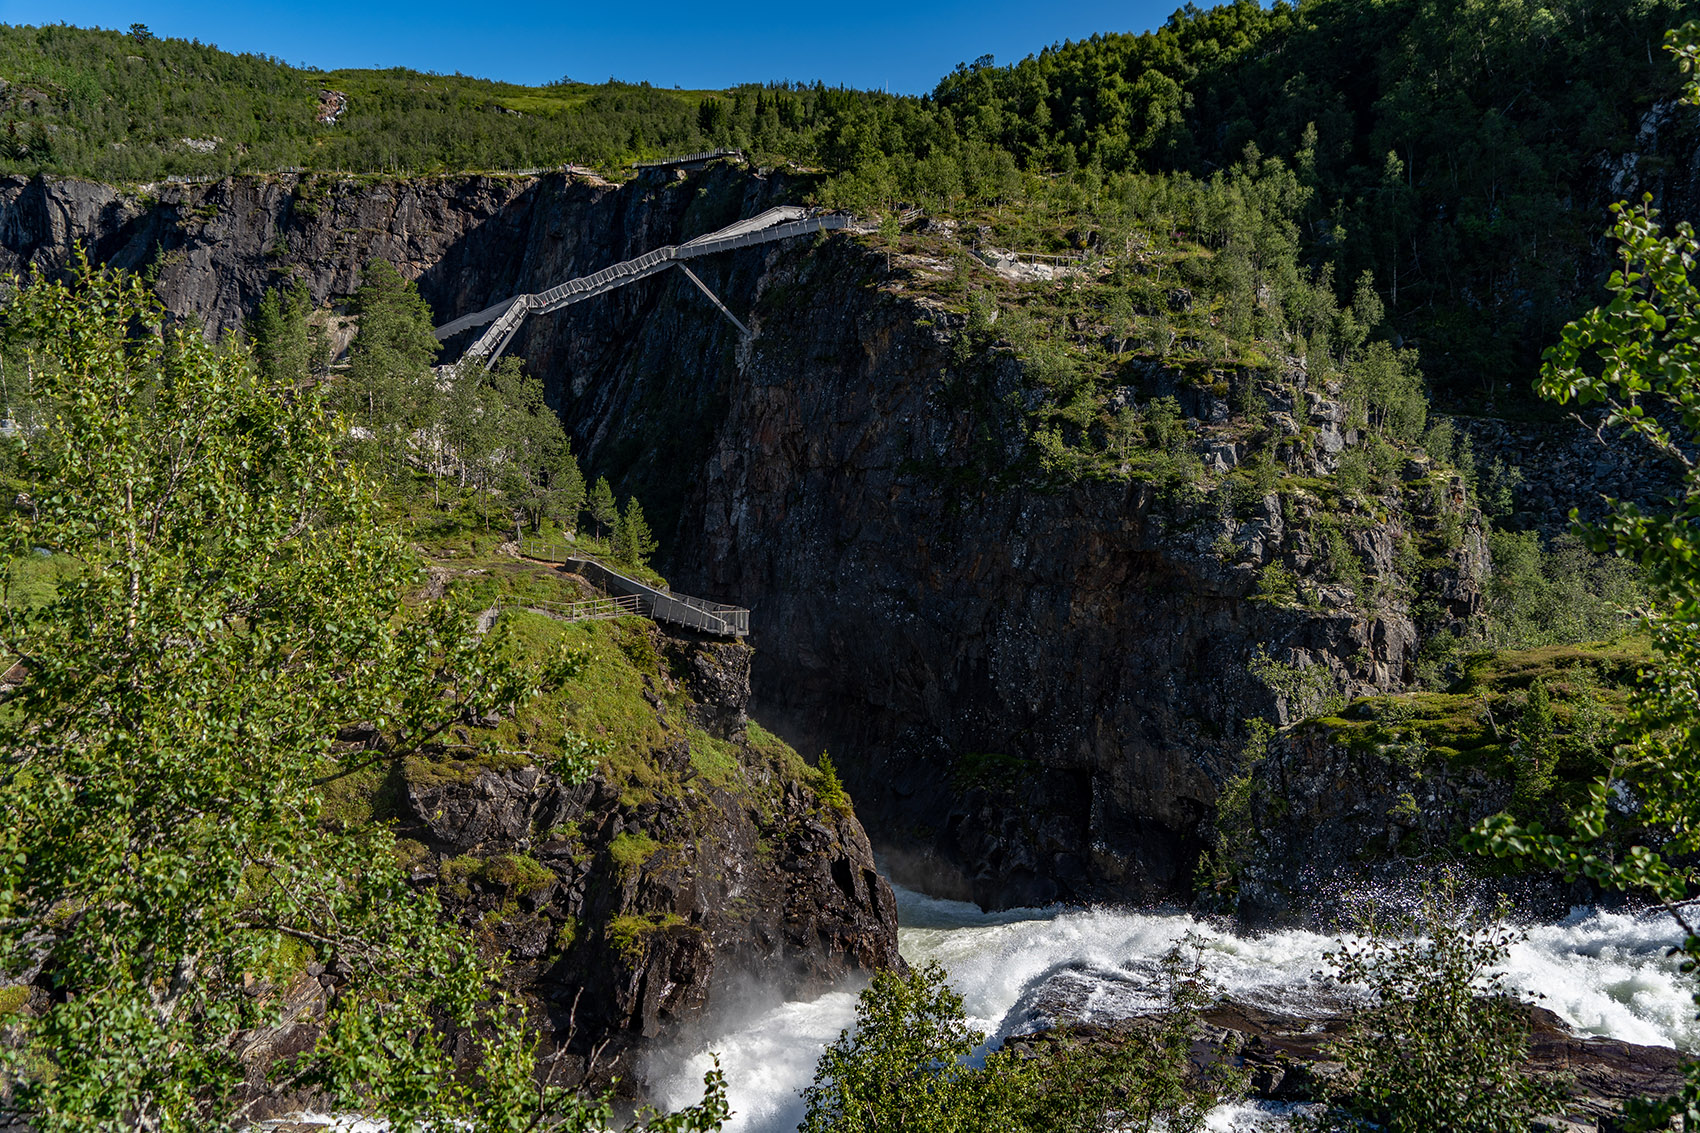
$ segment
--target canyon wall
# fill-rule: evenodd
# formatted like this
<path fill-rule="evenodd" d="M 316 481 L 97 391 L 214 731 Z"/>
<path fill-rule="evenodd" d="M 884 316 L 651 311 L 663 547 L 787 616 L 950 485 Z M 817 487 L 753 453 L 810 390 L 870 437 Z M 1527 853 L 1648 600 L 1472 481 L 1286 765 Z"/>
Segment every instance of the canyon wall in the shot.
<path fill-rule="evenodd" d="M 995 345 L 964 354 L 964 320 L 926 284 L 933 267 L 913 257 L 890 259 L 843 234 L 712 256 L 697 271 L 755 333 L 747 342 L 679 273 L 667 273 L 526 324 L 512 348 L 546 383 L 591 474 L 608 473 L 620 495 L 636 494 L 663 540 L 663 568 L 682 590 L 752 607 L 754 711 L 810 755 L 832 751 L 874 840 L 898 879 L 991 905 L 1100 898 L 1148 900 L 1189 894 L 1219 787 L 1236 771 L 1247 718 L 1292 714 L 1300 705 L 1248 669 L 1262 654 L 1353 695 L 1403 687 L 1424 631 L 1411 611 L 1422 600 L 1443 620 L 1472 611 L 1486 564 L 1479 522 L 1446 472 L 1411 460 L 1396 491 L 1334 511 L 1314 496 L 1344 449 L 1358 441 L 1334 392 L 1288 359 L 1275 383 L 1233 374 L 1236 407 L 1153 366 L 1114 395 L 1129 405 L 1172 394 L 1186 412 L 1191 448 L 1222 471 L 1248 449 L 1247 403 L 1282 447 L 1286 478 L 1264 497 L 1236 502 L 1131 476 L 1071 484 L 1023 472 L 1020 407 L 1036 393 L 1020 361 Z M 798 197 L 797 183 L 721 164 L 695 175 L 651 174 L 620 187 L 574 177 L 419 179 L 402 182 L 279 179 L 157 188 L 148 196 L 78 182 L 0 181 L 0 270 L 63 266 L 79 240 L 111 264 L 153 268 L 170 308 L 228 330 L 271 284 L 299 277 L 319 302 L 341 302 L 376 255 L 402 264 L 443 322 L 517 292 L 539 289 Z M 1362 566 L 1361 594 L 1330 582 L 1313 518 L 1333 519 Z M 1276 562 L 1309 580 L 1307 602 L 1263 601 L 1258 580 Z"/>

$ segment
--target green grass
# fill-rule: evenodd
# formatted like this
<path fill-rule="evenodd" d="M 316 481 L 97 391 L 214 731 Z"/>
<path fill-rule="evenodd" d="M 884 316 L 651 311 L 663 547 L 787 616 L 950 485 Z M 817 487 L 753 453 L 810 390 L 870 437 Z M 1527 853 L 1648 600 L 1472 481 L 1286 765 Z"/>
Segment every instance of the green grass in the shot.
<path fill-rule="evenodd" d="M 8 600 L 14 608 L 35 609 L 44 605 L 54 597 L 61 581 L 74 576 L 81 568 L 81 562 L 68 556 L 42 553 L 37 552 L 12 560 L 7 566 Z"/>
<path fill-rule="evenodd" d="M 626 831 L 615 837 L 609 844 L 609 854 L 621 872 L 628 875 L 635 873 L 661 848 L 660 844 L 646 834 Z"/>
<path fill-rule="evenodd" d="M 742 779 L 743 767 L 737 745 L 711 736 L 699 728 L 693 726 L 684 730 L 691 747 L 691 767 L 709 784 L 724 789 L 734 789 Z"/>
<path fill-rule="evenodd" d="M 750 747 L 780 769 L 787 779 L 798 780 L 812 784 L 818 773 L 791 747 L 752 718 L 747 727 L 747 741 Z"/>
<path fill-rule="evenodd" d="M 647 938 L 653 934 L 686 924 L 684 918 L 675 913 L 648 913 L 635 915 L 624 915 L 613 918 L 606 927 L 606 936 L 609 942 L 629 965 L 634 967 L 642 961 L 646 947 Z"/>
<path fill-rule="evenodd" d="M 1557 765 L 1558 779 L 1572 787 L 1599 774 L 1601 753 L 1581 741 L 1597 721 L 1620 719 L 1636 686 L 1638 669 L 1650 659 L 1650 644 L 1645 637 L 1631 636 L 1612 641 L 1476 654 L 1464 663 L 1462 676 L 1446 691 L 1365 698 L 1353 702 L 1336 715 L 1317 720 L 1334 740 L 1361 752 L 1382 752 L 1397 758 L 1410 758 L 1413 753 L 1499 774 L 1512 775 L 1516 723 L 1532 683 L 1541 679 L 1551 695 L 1554 716 L 1560 735 L 1574 739 Z"/>

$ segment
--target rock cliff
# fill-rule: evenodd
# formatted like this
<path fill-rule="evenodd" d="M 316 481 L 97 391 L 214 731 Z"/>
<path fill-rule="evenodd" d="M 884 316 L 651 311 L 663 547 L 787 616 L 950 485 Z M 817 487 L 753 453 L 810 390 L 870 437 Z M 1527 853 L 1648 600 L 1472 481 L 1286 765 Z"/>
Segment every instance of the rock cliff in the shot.
<path fill-rule="evenodd" d="M 964 320 L 921 285 L 932 268 L 913 258 L 888 259 L 843 236 L 715 256 L 698 273 L 756 332 L 747 342 L 674 272 L 528 323 L 512 348 L 544 379 L 590 468 L 643 500 L 682 588 L 754 608 L 753 694 L 760 713 L 807 752 L 831 749 L 893 870 L 926 888 L 995 905 L 1093 898 L 1151 899 L 1185 893 L 1218 788 L 1235 771 L 1245 719 L 1295 708 L 1247 669 L 1259 652 L 1354 694 L 1403 683 L 1421 632 L 1411 605 L 1421 595 L 1444 614 L 1470 610 L 1483 564 L 1479 529 L 1444 474 L 1414 466 L 1399 491 L 1359 504 L 1339 502 L 1325 476 L 1357 438 L 1329 389 L 1289 362 L 1274 383 L 1243 374 L 1213 392 L 1151 367 L 1116 394 L 1130 406 L 1173 395 L 1185 411 L 1186 448 L 1217 473 L 1201 491 L 1133 476 L 1075 483 L 1033 475 L 1018 407 L 1037 395 L 1024 364 L 994 340 L 965 346 Z M 794 183 L 721 165 L 695 175 L 648 176 L 621 187 L 565 177 L 370 182 L 280 179 L 157 188 L 153 197 L 72 182 L 0 182 L 0 270 L 63 264 L 77 241 L 115 265 L 154 266 L 170 307 L 225 330 L 275 281 L 301 277 L 321 303 L 345 299 L 372 256 L 399 262 L 443 319 L 708 230 L 797 193 Z M 1250 493 L 1225 491 L 1229 471 L 1255 443 L 1281 452 L 1283 479 Z M 1252 601 L 1271 565 L 1306 579 L 1304 601 Z"/>
<path fill-rule="evenodd" d="M 815 995 L 852 974 L 897 965 L 895 900 L 877 872 L 867 838 L 849 808 L 818 796 L 793 753 L 770 741 L 752 740 L 746 717 L 751 648 L 740 642 L 670 636 L 651 626 L 644 631 L 659 661 L 650 677 L 656 713 L 670 717 L 682 697 L 686 708 L 664 748 L 646 756 L 659 771 L 677 770 L 682 785 L 640 794 L 605 771 L 580 786 L 569 786 L 547 767 L 470 765 L 453 760 L 408 760 L 387 787 L 395 824 L 417 885 L 435 885 L 448 910 L 508 964 L 506 982 L 552 1023 L 545 1053 L 565 1058 L 564 1080 L 635 1080 L 635 1063 L 650 1043 L 674 1037 L 749 979 L 787 995 Z M 738 764 L 712 780 L 693 772 L 693 748 L 715 740 L 729 744 Z M 687 720 L 710 739 L 680 727 Z"/>
<path fill-rule="evenodd" d="M 594 660 L 592 680 L 639 686 L 627 709 L 650 718 L 622 721 L 627 737 L 587 779 L 564 778 L 549 720 L 516 717 L 526 749 L 498 748 L 465 729 L 415 756 L 337 781 L 326 796 L 329 821 L 385 821 L 395 830 L 400 861 L 415 888 L 434 890 L 446 915 L 468 929 L 508 992 L 527 1006 L 542 1057 L 556 1083 L 634 1091 L 648 1053 L 689 1037 L 719 1009 L 740 1007 L 751 985 L 777 996 L 808 997 L 875 969 L 899 966 L 895 899 L 876 869 L 868 839 L 843 799 L 818 792 L 818 778 L 793 751 L 748 721 L 750 647 L 741 642 L 672 635 L 636 618 L 592 625 L 593 640 L 619 654 Z M 269 1071 L 275 1061 L 310 1047 L 347 971 L 336 960 L 311 966 L 283 990 L 283 1022 L 244 1039 L 255 1117 L 325 1107 L 314 1093 L 277 1093 Z M 370 736 L 351 728 L 341 739 L 363 755 Z"/>

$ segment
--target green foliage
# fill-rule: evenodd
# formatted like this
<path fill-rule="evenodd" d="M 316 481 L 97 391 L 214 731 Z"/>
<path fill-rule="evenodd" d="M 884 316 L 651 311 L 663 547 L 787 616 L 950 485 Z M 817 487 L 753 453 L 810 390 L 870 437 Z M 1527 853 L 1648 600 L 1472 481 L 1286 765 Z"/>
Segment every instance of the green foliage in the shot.
<path fill-rule="evenodd" d="M 578 786 L 589 781 L 596 773 L 607 754 L 607 744 L 603 741 L 591 741 L 575 731 L 569 730 L 556 742 L 557 756 L 549 768 L 566 786 Z"/>
<path fill-rule="evenodd" d="M 1538 532 L 1492 532 L 1488 536 L 1492 572 L 1485 588 L 1485 616 L 1477 630 L 1483 645 L 1514 649 L 1612 638 L 1624 632 L 1646 596 L 1639 572 L 1629 560 L 1598 555 L 1573 535 L 1560 536 L 1545 550 Z"/>
<path fill-rule="evenodd" d="M 1198 862 L 1195 878 L 1195 888 L 1216 898 L 1230 899 L 1237 890 L 1237 877 L 1252 851 L 1256 834 L 1252 814 L 1255 768 L 1266 756 L 1270 742 L 1277 734 L 1276 725 L 1262 718 L 1250 718 L 1245 721 L 1247 735 L 1239 756 L 1235 773 L 1222 783 L 1215 800 L 1216 812 L 1212 826 L 1210 847 Z"/>
<path fill-rule="evenodd" d="M 823 751 L 816 766 L 817 776 L 815 792 L 824 805 L 843 814 L 849 814 L 851 807 L 851 802 L 829 754 Z"/>
<path fill-rule="evenodd" d="M 266 292 L 247 328 L 253 349 L 256 367 L 264 380 L 279 386 L 300 385 L 327 372 L 329 364 L 329 345 L 322 328 L 309 322 L 314 307 L 304 282 L 298 282 L 292 289 L 275 288 Z"/>
<path fill-rule="evenodd" d="M 1447 891 L 1429 891 L 1414 916 L 1395 924 L 1371 924 L 1366 938 L 1342 942 L 1327 956 L 1334 978 L 1372 993 L 1373 1004 L 1354 1013 L 1348 1033 L 1329 1052 L 1343 1064 L 1344 1074 L 1326 1084 L 1326 1110 L 1318 1117 L 1294 1121 L 1297 1128 L 1355 1133 L 1369 1127 L 1393 1133 L 1524 1133 L 1564 1097 L 1558 1083 L 1528 1071 L 1529 1010 L 1512 996 L 1499 969 L 1519 936 L 1501 922 L 1487 922 L 1473 916 Z"/>
<path fill-rule="evenodd" d="M 1621 728 L 1617 766 L 1597 780 L 1586 802 L 1571 813 L 1568 832 L 1548 832 L 1538 821 L 1520 825 L 1506 814 L 1487 820 L 1476 831 L 1485 849 L 1615 887 L 1647 894 L 1669 909 L 1686 935 L 1683 950 L 1689 967 L 1700 961 L 1700 935 L 1681 907 L 1700 883 L 1694 864 L 1700 845 L 1700 705 L 1693 676 L 1700 668 L 1700 542 L 1694 533 L 1700 517 L 1700 468 L 1689 455 L 1700 436 L 1700 292 L 1690 272 L 1700 249 L 1687 223 L 1666 235 L 1645 203 L 1641 208 L 1617 207 L 1613 232 L 1620 264 L 1607 283 L 1610 301 L 1571 323 L 1545 357 L 1540 386 L 1542 395 L 1562 403 L 1604 404 L 1607 427 L 1618 427 L 1673 463 L 1681 475 L 1681 490 L 1664 511 L 1652 513 L 1618 501 L 1602 525 L 1581 532 L 1590 544 L 1638 562 L 1647 573 L 1650 600 L 1645 619 L 1652 636 L 1652 656 Z M 1700 1120 L 1700 1072 L 1691 1068 L 1679 1096 L 1629 1107 L 1630 1129 L 1666 1128 L 1674 1115 Z M 1688 72 L 1700 50 L 1700 22 L 1691 22 L 1669 36 L 1669 45 Z M 1611 805 L 1619 790 L 1627 790 L 1638 804 L 1628 831 Z M 1700 84 L 1689 84 L 1686 99 L 1700 105 Z"/>
<path fill-rule="evenodd" d="M 1214 1000 L 1214 990 L 1203 976 L 1199 942 L 1190 939 L 1164 955 L 1157 974 L 1160 1010 L 1113 1036 L 1086 1043 L 1065 1027 L 1019 1053 L 1008 1050 L 987 1053 L 979 1070 L 967 1062 L 986 1037 L 966 1024 L 961 997 L 946 984 L 944 971 L 934 963 L 904 975 L 880 971 L 858 1000 L 856 1024 L 822 1053 L 813 1084 L 803 1092 L 807 1110 L 801 1133 L 883 1133 L 914 1130 L 972 1133 L 994 1128 L 1027 1133 L 1197 1133 L 1212 1108 L 1243 1090 L 1244 1080 L 1223 1062 L 1200 1074 L 1191 1064 L 1192 1045 L 1203 1035 L 1198 1013 Z"/>
<path fill-rule="evenodd" d="M 1407 443 L 1415 443 L 1422 436 L 1426 422 L 1427 402 L 1415 350 L 1395 350 L 1385 342 L 1377 341 L 1369 345 L 1362 358 L 1350 368 L 1344 391 L 1349 409 L 1360 414 L 1376 432 Z"/>
<path fill-rule="evenodd" d="M 445 384 L 430 365 L 438 350 L 429 313 L 413 285 L 382 260 L 373 262 L 354 301 L 361 325 L 350 347 L 348 369 L 330 380 L 333 397 L 351 426 L 351 450 L 386 475 L 392 495 L 407 496 L 419 468 L 429 474 L 432 499 L 439 500 L 448 477 L 474 493 L 483 526 L 490 527 L 491 507 L 497 497 L 535 534 L 552 520 L 571 530 L 585 504 L 585 483 L 557 413 L 546 402 L 541 381 L 526 374 L 519 360 L 505 357 L 491 372 L 474 365 L 454 368 Z M 268 291 L 246 328 L 261 375 L 277 383 L 298 385 L 328 377 L 328 347 L 322 328 L 311 320 L 313 308 L 303 284 L 291 290 Z"/>
<path fill-rule="evenodd" d="M 550 520 L 572 528 L 585 502 L 584 480 L 557 412 L 545 400 L 543 382 L 525 372 L 518 358 L 506 357 L 490 372 L 473 363 L 456 367 L 447 410 L 440 426 L 462 486 L 472 485 L 487 523 L 490 492 L 494 488 L 534 535 Z"/>
<path fill-rule="evenodd" d="M 1556 719 L 1545 681 L 1538 678 L 1530 683 L 1525 706 L 1517 721 L 1515 729 L 1516 738 L 1513 749 L 1516 761 L 1516 801 L 1524 807 L 1539 800 L 1551 789 L 1558 753 L 1556 742 Z"/>
<path fill-rule="evenodd" d="M 1200 1068 L 1193 1063 L 1194 1046 L 1206 1035 L 1199 1014 L 1214 1003 L 1218 993 L 1204 973 L 1201 940 L 1190 934 L 1161 956 L 1157 976 L 1158 1012 L 1134 1021 L 1107 1046 L 1075 1044 L 1067 1029 L 1036 1059 L 1025 1083 L 1006 1075 L 1004 1089 L 1029 1089 L 1029 1095 L 1017 1100 L 1015 1128 L 1038 1133 L 1198 1133 L 1206 1128 L 1209 1113 L 1224 1102 L 1243 1095 L 1248 1081 L 1245 1072 L 1234 1067 L 1237 1050 L 1229 1043 L 1212 1062 Z M 988 1064 L 988 1073 L 998 1074 L 1003 1068 Z"/>
<path fill-rule="evenodd" d="M 1336 710 L 1344 703 L 1338 679 L 1327 667 L 1316 663 L 1280 662 L 1270 657 L 1261 644 L 1247 666 L 1251 674 L 1262 682 L 1276 698 L 1278 710 L 1286 720 L 1297 720 Z"/>
<path fill-rule="evenodd" d="M 635 970 L 641 967 L 649 937 L 655 933 L 686 924 L 684 918 L 676 913 L 624 914 L 611 918 L 605 929 L 606 938 L 627 965 Z"/>
<path fill-rule="evenodd" d="M 973 1133 L 989 1127 L 988 1118 L 1003 1117 L 1004 1099 L 992 1087 L 997 1080 L 991 1071 L 976 1073 L 964 1062 L 985 1037 L 967 1025 L 961 997 L 946 984 L 943 970 L 934 963 L 903 976 L 889 970 L 879 971 L 857 1001 L 855 1029 L 846 1031 L 821 1054 L 813 1084 L 804 1091 L 806 1111 L 799 1133 L 895 1133 L 900 1130 L 935 1130 L 939 1133 Z"/>
<path fill-rule="evenodd" d="M 1336 523 L 1329 522 L 1320 525 L 1323 557 L 1330 580 L 1346 588 L 1356 600 L 1362 597 L 1365 585 L 1365 578 L 1361 559 L 1348 538 Z"/>
<path fill-rule="evenodd" d="M 1295 608 L 1302 604 L 1298 575 L 1278 560 L 1271 560 L 1259 573 L 1257 588 L 1249 600 L 1261 602 L 1281 608 Z"/>
<path fill-rule="evenodd" d="M 1551 731 L 1543 731 L 1543 765 L 1552 775 L 1551 784 L 1566 801 L 1611 763 L 1615 721 L 1627 710 L 1648 655 L 1647 641 L 1630 638 L 1611 643 L 1543 647 L 1531 650 L 1478 652 L 1461 657 L 1458 677 L 1443 690 L 1362 699 L 1321 721 L 1333 741 L 1364 751 L 1375 751 L 1417 768 L 1427 758 L 1455 761 L 1518 781 L 1527 773 L 1518 731 L 1536 684 L 1543 688 L 1551 715 Z"/>
<path fill-rule="evenodd" d="M 367 463 L 393 477 L 400 477 L 413 433 L 432 424 L 441 398 L 433 365 L 441 348 L 433 333 L 432 315 L 414 285 L 384 259 L 371 262 L 350 305 L 361 325 L 349 349 L 347 369 L 335 387 L 335 404 L 358 431 L 355 447 Z"/>
<path fill-rule="evenodd" d="M 625 565 L 641 568 L 658 546 L 645 518 L 641 506 L 635 497 L 628 497 L 623 511 L 615 521 L 614 547 L 616 560 Z"/>
<path fill-rule="evenodd" d="M 605 476 L 598 478 L 589 494 L 588 509 L 593 521 L 596 525 L 598 537 L 602 536 L 605 531 L 615 530 L 619 519 L 619 515 L 613 491 Z"/>
<path fill-rule="evenodd" d="M 565 1090 L 536 1089 L 532 1049 L 521 1020 L 492 998 L 494 972 L 401 874 L 386 827 L 320 822 L 320 785 L 351 770 L 334 745 L 339 726 L 374 722 L 386 736 L 381 759 L 400 759 L 456 721 L 510 708 L 581 667 L 568 657 L 533 671 L 500 660 L 500 640 L 480 641 L 446 603 L 411 611 L 402 600 L 417 584 L 409 553 L 370 522 L 370 500 L 359 478 L 338 465 L 316 394 L 259 377 L 238 348 L 211 346 L 197 331 L 173 328 L 143 282 L 81 268 L 70 285 L 32 280 L 7 308 L 8 349 L 27 358 L 37 398 L 61 425 L 29 437 L 22 461 L 41 502 L 4 518 L 6 561 L 45 544 L 83 563 L 43 605 L 0 602 L 0 645 L 31 660 L 0 721 L 0 973 L 49 968 L 58 994 L 0 1054 L 17 1105 L 37 1130 L 148 1127 L 165 1130 L 230 1128 L 248 1068 L 235 1056 L 237 1033 L 277 1021 L 282 1002 L 268 981 L 280 955 L 341 965 L 348 973 L 314 1049 L 274 1070 L 286 1088 L 308 1088 L 404 1128 L 464 1121 L 470 1129 L 583 1127 L 587 1106 Z M 474 1077 L 461 1078 L 446 1026 L 473 1034 Z M 715 1085 L 704 1105 L 688 1111 L 691 1128 L 712 1128 L 726 1110 Z"/>

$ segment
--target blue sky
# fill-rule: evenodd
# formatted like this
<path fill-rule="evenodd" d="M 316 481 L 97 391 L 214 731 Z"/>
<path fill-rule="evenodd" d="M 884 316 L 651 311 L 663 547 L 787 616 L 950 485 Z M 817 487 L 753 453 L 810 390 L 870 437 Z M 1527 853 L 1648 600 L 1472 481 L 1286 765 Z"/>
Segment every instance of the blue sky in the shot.
<path fill-rule="evenodd" d="M 1181 0 L 949 0 L 910 5 L 824 4 L 814 0 L 731 4 L 689 0 L 485 0 L 383 0 L 379 2 L 302 0 L 0 0 L 0 23 L 59 23 L 126 29 L 133 21 L 147 24 L 156 34 L 198 39 L 232 51 L 252 51 L 325 68 L 399 65 L 535 84 L 563 77 L 596 82 L 610 77 L 690 88 L 720 88 L 736 82 L 794 79 L 923 94 L 957 63 L 988 54 L 1011 63 L 1054 42 L 1104 31 L 1143 31 L 1162 22 Z"/>

